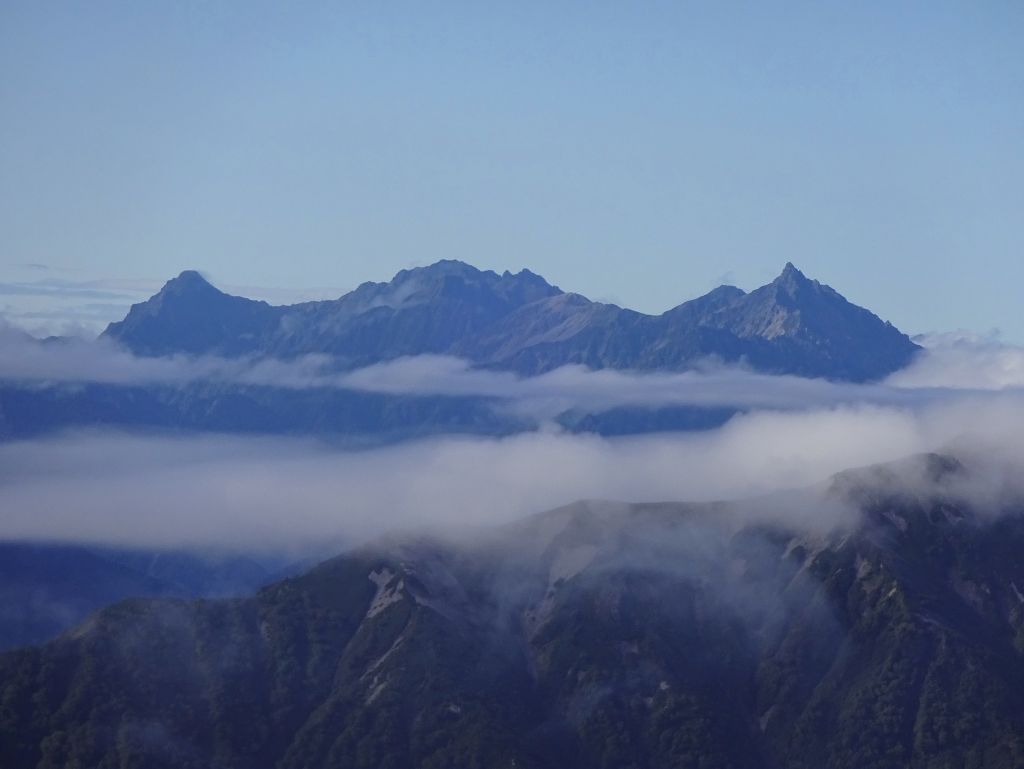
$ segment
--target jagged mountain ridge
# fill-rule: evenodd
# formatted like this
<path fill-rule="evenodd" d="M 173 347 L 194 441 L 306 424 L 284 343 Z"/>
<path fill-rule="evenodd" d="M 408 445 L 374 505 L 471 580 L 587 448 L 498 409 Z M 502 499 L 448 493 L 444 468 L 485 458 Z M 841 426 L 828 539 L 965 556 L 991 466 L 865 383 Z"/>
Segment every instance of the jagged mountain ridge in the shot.
<path fill-rule="evenodd" d="M 598 368 L 682 370 L 710 358 L 729 363 L 743 362 L 760 371 L 856 381 L 875 380 L 905 365 L 919 348 L 906 336 L 868 311 L 851 304 L 830 287 L 809 279 L 790 263 L 774 282 L 748 293 L 727 285 L 655 317 L 562 291 L 528 270 L 499 274 L 454 261 L 442 261 L 426 267 L 400 271 L 389 283 L 365 283 L 339 299 L 279 307 L 221 293 L 194 271 L 182 272 L 149 301 L 133 306 L 124 320 L 111 324 L 103 334 L 141 355 L 190 354 L 295 356 L 313 353 L 330 354 L 342 367 L 353 368 L 412 354 L 450 354 L 466 358 L 476 364 L 532 375 L 572 363 Z"/>
<path fill-rule="evenodd" d="M 130 601 L 112 607 L 52 644 L 0 656 L 0 760 L 25 767 L 130 765 L 259 769 L 457 767 L 544 769 L 691 767 L 1016 767 L 1024 760 L 1024 597 L 1024 569 L 1017 555 L 1024 544 L 1024 518 L 1017 509 L 993 520 L 942 489 L 941 479 L 965 471 L 955 460 L 925 456 L 922 475 L 935 483 L 936 493 L 909 492 L 897 482 L 906 467 L 874 469 L 836 478 L 831 493 L 860 504 L 862 517 L 853 526 L 807 535 L 782 524 L 746 521 L 741 507 L 714 505 L 580 503 L 471 538 L 392 537 L 265 589 L 252 599 L 214 602 Z"/>

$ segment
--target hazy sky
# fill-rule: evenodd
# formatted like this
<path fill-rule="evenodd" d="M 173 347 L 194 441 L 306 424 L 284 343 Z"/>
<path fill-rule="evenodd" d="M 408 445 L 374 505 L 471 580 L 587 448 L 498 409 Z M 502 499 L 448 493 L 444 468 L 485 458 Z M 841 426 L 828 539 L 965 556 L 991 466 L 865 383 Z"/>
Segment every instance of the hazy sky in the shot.
<path fill-rule="evenodd" d="M 751 288 L 775 276 L 787 259 L 911 333 L 960 327 L 1003 330 L 1008 338 L 1024 341 L 1024 45 L 1024 4 L 1020 0 L 965 2 L 492 3 L 8 2 L 0 9 L 0 311 L 29 327 L 50 327 L 71 320 L 93 328 L 185 267 L 198 267 L 220 285 L 279 301 L 339 293 L 365 280 L 385 280 L 402 267 L 453 257 L 498 270 L 528 267 L 563 287 L 657 313 L 724 281 Z"/>

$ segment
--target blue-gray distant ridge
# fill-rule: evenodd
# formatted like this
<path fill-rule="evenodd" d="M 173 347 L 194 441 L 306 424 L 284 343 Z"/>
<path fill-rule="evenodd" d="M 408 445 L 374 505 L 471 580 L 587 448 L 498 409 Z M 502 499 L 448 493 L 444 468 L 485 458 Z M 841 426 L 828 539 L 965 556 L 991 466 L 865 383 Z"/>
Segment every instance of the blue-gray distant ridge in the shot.
<path fill-rule="evenodd" d="M 195 271 L 185 271 L 149 300 L 133 306 L 124 320 L 110 324 L 104 334 L 138 355 L 201 354 L 228 356 L 250 355 L 289 358 L 312 353 L 332 355 L 342 368 L 355 368 L 410 355 L 448 353 L 480 365 L 533 376 L 571 363 L 600 368 L 680 371 L 711 362 L 742 364 L 760 372 L 861 382 L 879 379 L 905 366 L 920 348 L 907 336 L 869 311 L 851 303 L 831 287 L 808 278 L 790 262 L 773 282 L 748 293 L 726 285 L 659 315 L 648 315 L 563 291 L 527 269 L 517 273 L 482 271 L 460 261 L 446 260 L 424 267 L 401 271 L 388 283 L 367 282 L 338 299 L 279 306 L 222 293 Z"/>

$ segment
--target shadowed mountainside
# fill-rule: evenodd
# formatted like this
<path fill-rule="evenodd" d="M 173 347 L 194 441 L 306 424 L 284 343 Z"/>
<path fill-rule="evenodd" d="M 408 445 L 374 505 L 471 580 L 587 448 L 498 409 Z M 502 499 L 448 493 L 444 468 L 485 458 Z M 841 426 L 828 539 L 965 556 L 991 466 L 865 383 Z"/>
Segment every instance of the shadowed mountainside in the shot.
<path fill-rule="evenodd" d="M 859 505 L 861 518 L 847 527 L 807 535 L 785 525 L 748 522 L 763 500 L 739 505 L 581 503 L 467 538 L 392 537 L 264 589 L 254 598 L 222 601 L 134 600 L 113 606 L 51 644 L 0 655 L 0 761 L 9 766 L 298 767 L 510 767 L 529 768 L 650 767 L 1015 767 L 1024 762 L 1024 565 L 1024 518 L 1016 511 L 988 519 L 942 488 L 943 479 L 966 471 L 954 460 L 927 456 L 918 460 L 937 490 L 913 493 L 894 482 L 905 469 L 874 468 L 835 479 L 830 495 Z"/>
<path fill-rule="evenodd" d="M 248 594 L 284 574 L 288 562 L 278 559 L 260 559 L 231 554 L 221 555 L 200 552 L 137 550 L 82 545 L 26 542 L 0 542 L 0 650 L 49 640 L 98 609 L 125 598 L 146 596 L 213 597 Z"/>

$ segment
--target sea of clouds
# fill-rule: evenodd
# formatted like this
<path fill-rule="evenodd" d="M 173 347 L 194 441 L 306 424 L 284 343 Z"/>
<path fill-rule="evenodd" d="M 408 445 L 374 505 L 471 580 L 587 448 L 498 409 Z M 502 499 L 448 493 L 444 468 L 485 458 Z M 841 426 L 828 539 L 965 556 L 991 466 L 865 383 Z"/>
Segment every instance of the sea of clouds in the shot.
<path fill-rule="evenodd" d="M 448 436 L 359 450 L 343 450 L 315 439 L 204 434 L 162 435 L 95 430 L 0 444 L 0 539 L 53 540 L 154 547 L 198 547 L 306 551 L 356 543 L 396 528 L 491 525 L 583 498 L 641 501 L 735 499 L 819 484 L 839 471 L 936 450 L 987 457 L 1004 469 L 998 483 L 1014 483 L 1024 465 L 1024 349 L 964 334 L 928 337 L 926 350 L 908 367 L 880 383 L 861 385 L 757 374 L 740 368 L 707 367 L 686 373 L 640 373 L 567 367 L 533 378 L 477 369 L 458 359 L 430 356 L 402 359 L 355 371 L 337 371 L 326 357 L 292 361 L 206 358 L 138 358 L 103 342 L 68 341 L 43 344 L 8 327 L 0 335 L 0 379 L 35 386 L 81 381 L 121 384 L 177 384 L 209 380 L 280 387 L 338 387 L 396 394 L 484 395 L 537 417 L 537 430 L 503 438 Z M 654 407 L 669 405 L 730 406 L 741 412 L 715 430 L 610 438 L 560 431 L 548 419 L 569 407 L 597 410 L 619 406 Z M 828 525 L 803 508 L 792 512 L 802 525 Z"/>

